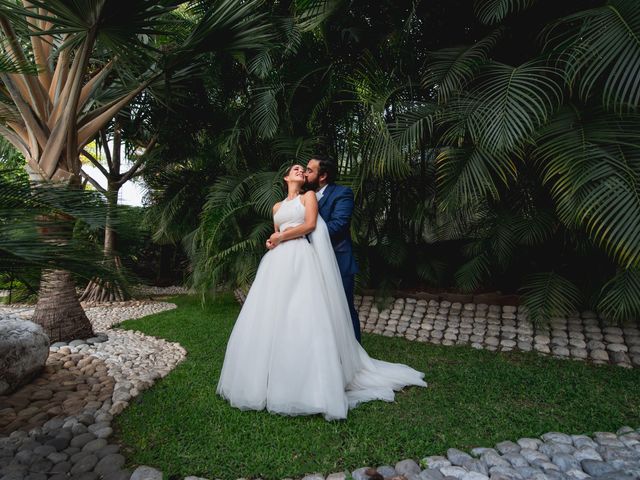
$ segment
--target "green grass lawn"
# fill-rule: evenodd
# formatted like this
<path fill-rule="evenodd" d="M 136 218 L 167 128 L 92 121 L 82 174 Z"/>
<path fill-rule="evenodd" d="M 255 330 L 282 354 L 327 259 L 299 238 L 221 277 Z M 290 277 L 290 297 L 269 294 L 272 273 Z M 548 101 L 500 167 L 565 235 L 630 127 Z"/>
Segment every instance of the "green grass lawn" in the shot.
<path fill-rule="evenodd" d="M 126 447 L 127 457 L 134 464 L 147 464 L 161 469 L 171 478 L 194 475 L 210 478 L 234 479 L 241 477 L 284 478 L 319 472 L 324 474 L 366 466 L 393 464 L 400 459 L 442 454 L 451 446 L 466 450 L 478 446 L 492 446 L 498 441 L 538 435 L 550 431 L 585 433 L 615 430 L 624 425 L 640 426 L 640 371 L 543 357 L 532 353 L 495 353 L 464 347 L 444 347 L 373 335 L 364 335 L 363 344 L 372 357 L 407 364 L 426 373 L 429 388 L 411 388 L 397 395 L 395 403 L 371 402 L 350 411 L 347 421 L 327 422 L 321 417 L 284 417 L 263 412 L 242 412 L 231 407 L 214 393 L 225 352 L 226 343 L 240 308 L 229 295 L 203 307 L 195 297 L 179 297 L 174 299 L 179 309 L 123 323 L 123 327 L 181 343 L 188 351 L 188 358 L 170 374 L 135 400 L 117 419 L 117 434 Z"/>

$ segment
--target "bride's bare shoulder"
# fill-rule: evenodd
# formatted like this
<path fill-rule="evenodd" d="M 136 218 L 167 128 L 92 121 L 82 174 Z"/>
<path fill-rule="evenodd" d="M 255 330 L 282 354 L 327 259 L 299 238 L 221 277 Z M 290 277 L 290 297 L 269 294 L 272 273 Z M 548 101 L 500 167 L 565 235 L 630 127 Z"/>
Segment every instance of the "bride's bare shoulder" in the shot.
<path fill-rule="evenodd" d="M 316 193 L 312 190 L 311 190 L 304 193 L 301 198 L 303 205 L 305 205 L 306 206 L 308 201 L 315 202 L 317 203 Z"/>

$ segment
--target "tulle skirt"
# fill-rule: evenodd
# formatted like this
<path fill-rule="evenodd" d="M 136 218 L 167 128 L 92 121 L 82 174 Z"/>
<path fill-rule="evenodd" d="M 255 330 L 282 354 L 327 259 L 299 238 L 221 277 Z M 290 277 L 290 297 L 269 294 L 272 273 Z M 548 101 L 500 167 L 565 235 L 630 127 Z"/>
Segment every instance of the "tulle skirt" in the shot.
<path fill-rule="evenodd" d="M 286 415 L 322 414 L 328 420 L 346 418 L 349 409 L 364 401 L 377 400 L 394 401 L 394 391 L 409 385 L 427 386 L 423 380 L 424 374 L 406 366 L 371 359 L 355 339 L 349 318 L 336 319 L 337 315 L 343 315 L 345 299 L 341 283 L 332 278 L 327 283 L 326 272 L 316 251 L 305 238 L 287 241 L 266 253 L 261 262 L 254 281 L 229 339 L 217 392 L 235 407 L 245 410 L 263 410 Z"/>

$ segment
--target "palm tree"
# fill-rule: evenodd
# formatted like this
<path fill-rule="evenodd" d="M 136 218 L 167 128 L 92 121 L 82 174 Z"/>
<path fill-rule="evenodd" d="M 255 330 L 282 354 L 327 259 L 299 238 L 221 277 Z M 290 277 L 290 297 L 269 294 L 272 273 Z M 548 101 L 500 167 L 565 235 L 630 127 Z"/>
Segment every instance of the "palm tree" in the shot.
<path fill-rule="evenodd" d="M 128 2 L 99 0 L 95 1 L 35 0 L 21 4 L 11 0 L 2 0 L 0 4 L 0 26 L 6 53 L 3 57 L 0 94 L 2 121 L 0 133 L 24 155 L 31 178 L 40 182 L 54 182 L 78 189 L 82 183 L 80 153 L 112 119 L 118 112 L 155 81 L 189 63 L 197 55 L 207 51 L 230 52 L 248 52 L 261 49 L 271 36 L 263 14 L 257 12 L 258 2 L 217 1 L 206 9 L 202 2 L 133 0 Z M 42 325 L 53 341 L 84 337 L 91 334 L 91 327 L 77 299 L 71 274 L 60 270 L 43 271 L 40 294 L 33 320 Z"/>
<path fill-rule="evenodd" d="M 513 66 L 490 58 L 503 29 L 500 25 L 491 35 L 469 47 L 451 48 L 432 52 L 423 79 L 423 87 L 434 92 L 434 110 L 422 117 L 425 123 L 434 123 L 440 151 L 436 165 L 439 188 L 439 205 L 442 211 L 453 209 L 466 216 L 468 227 L 462 235 L 474 238 L 476 245 L 468 250 L 469 260 L 456 274 L 462 288 L 474 289 L 515 259 L 515 252 L 526 245 L 541 245 L 553 237 L 569 243 L 571 249 L 608 255 L 610 276 L 596 286 L 590 286 L 559 264 L 549 271 L 530 276 L 524 283 L 525 302 L 534 318 L 566 314 L 582 305 L 585 292 L 588 304 L 612 320 L 622 321 L 640 313 L 637 273 L 640 266 L 640 151 L 638 105 L 640 101 L 640 84 L 632 73 L 640 61 L 640 11 L 633 0 L 610 0 L 599 6 L 554 19 L 540 33 L 539 55 Z M 537 2 L 480 0 L 475 3 L 480 20 L 493 25 L 503 23 L 506 17 L 521 14 Z M 430 132 L 414 124 L 405 130 L 405 138 L 424 138 Z M 470 214 L 465 205 L 490 206 L 485 215 Z"/>

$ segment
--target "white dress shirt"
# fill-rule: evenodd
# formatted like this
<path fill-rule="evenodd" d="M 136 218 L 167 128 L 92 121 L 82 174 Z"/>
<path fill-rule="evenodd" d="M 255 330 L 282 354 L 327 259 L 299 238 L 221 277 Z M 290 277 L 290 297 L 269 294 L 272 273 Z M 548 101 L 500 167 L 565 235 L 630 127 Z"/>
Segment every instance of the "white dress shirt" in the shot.
<path fill-rule="evenodd" d="M 329 184 L 325 185 L 316 192 L 316 196 L 318 201 L 323 197 L 324 192 L 328 185 Z"/>

